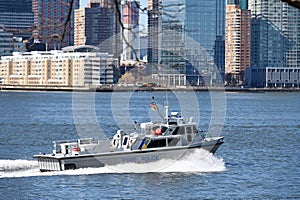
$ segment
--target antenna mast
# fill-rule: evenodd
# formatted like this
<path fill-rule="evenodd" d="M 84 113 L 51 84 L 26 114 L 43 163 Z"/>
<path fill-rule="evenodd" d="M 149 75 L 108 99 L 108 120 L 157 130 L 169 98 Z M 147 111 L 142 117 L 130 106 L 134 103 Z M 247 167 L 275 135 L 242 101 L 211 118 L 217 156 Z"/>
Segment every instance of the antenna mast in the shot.
<path fill-rule="evenodd" d="M 152 99 L 155 106 L 155 108 L 158 112 L 161 118 L 164 120 L 164 116 L 163 115 L 160 111 L 158 106 L 155 102 L 155 99 L 153 95 L 152 98 Z"/>
<path fill-rule="evenodd" d="M 165 109 L 165 119 L 164 119 L 167 124 L 169 120 L 168 121 L 169 115 L 169 107 L 168 98 L 168 94 L 166 90 L 166 94 Z"/>

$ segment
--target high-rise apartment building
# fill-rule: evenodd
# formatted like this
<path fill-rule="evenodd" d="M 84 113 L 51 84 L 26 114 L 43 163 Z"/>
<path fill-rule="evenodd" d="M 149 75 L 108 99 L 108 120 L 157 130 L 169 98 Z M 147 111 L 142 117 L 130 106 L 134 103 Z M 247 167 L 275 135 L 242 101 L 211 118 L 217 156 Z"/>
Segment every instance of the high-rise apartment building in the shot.
<path fill-rule="evenodd" d="M 13 34 L 5 31 L 4 29 L 0 27 L 0 57 L 0 59 L 2 55 L 3 56 L 11 55 L 13 51 L 13 46 L 12 42 Z"/>
<path fill-rule="evenodd" d="M 148 39 L 148 36 L 140 36 L 140 47 L 139 52 L 140 58 L 138 58 L 143 60 L 144 61 L 148 61 L 146 60 L 147 58 Z"/>
<path fill-rule="evenodd" d="M 252 34 L 251 69 L 248 78 L 252 85 L 257 87 L 272 86 L 283 86 L 298 84 L 299 86 L 299 75 L 295 75 L 300 67 L 300 10 L 280 1 L 255 0 L 249 0 L 249 9 L 251 10 L 252 26 Z M 284 74 L 290 74 L 287 76 Z"/>
<path fill-rule="evenodd" d="M 148 64 L 152 66 L 153 70 L 157 68 L 159 55 L 158 53 L 159 46 L 158 48 L 159 42 L 158 43 L 160 27 L 159 29 L 160 9 L 160 5 L 159 0 L 148 0 L 148 39 L 147 56 L 147 60 Z"/>
<path fill-rule="evenodd" d="M 32 36 L 33 20 L 32 4 L 32 0 L 16 0 L 12 1 L 4 0 L 0 0 L 0 26 L 4 26 L 2 28 L 7 32 L 13 33 L 13 37 L 22 37 L 23 41 L 28 39 Z"/>
<path fill-rule="evenodd" d="M 74 11 L 74 45 L 76 46 L 81 45 L 85 45 L 86 43 L 86 34 L 85 36 L 86 30 L 86 25 L 85 21 L 86 19 L 85 8 L 79 8 Z"/>
<path fill-rule="evenodd" d="M 113 37 L 111 41 L 111 42 L 113 46 L 113 52 L 114 56 L 119 58 L 120 61 L 120 56 L 122 52 L 122 41 L 120 33 L 124 30 L 121 30 L 122 16 L 122 11 L 121 0 L 90 0 L 91 3 L 100 3 L 100 7 L 108 8 L 113 14 L 113 24 L 112 22 L 113 28 Z"/>
<path fill-rule="evenodd" d="M 243 1 L 236 1 L 227 1 L 226 12 L 226 24 L 225 61 L 225 66 L 226 82 L 229 84 L 243 84 L 245 80 L 246 76 L 246 69 L 250 67 L 251 49 L 251 13 L 247 6 L 247 0 Z"/>
<path fill-rule="evenodd" d="M 113 0 L 90 0 L 95 2 L 98 1 L 102 7 L 105 7 L 110 8 L 115 6 L 114 2 L 116 1 Z M 121 2 L 120 0 L 119 2 Z"/>
<path fill-rule="evenodd" d="M 74 10 L 79 8 L 79 0 L 74 0 L 72 5 L 70 4 L 71 0 L 32 0 L 32 8 L 34 15 L 34 23 L 36 28 L 33 33 L 35 39 L 39 40 L 47 44 L 47 49 L 60 49 L 64 47 L 69 46 L 74 44 Z"/>
<path fill-rule="evenodd" d="M 161 7 L 161 17 L 159 23 L 160 32 L 159 33 L 159 50 L 159 58 L 158 56 L 159 62 L 157 68 L 153 71 L 155 80 L 161 80 L 163 84 L 172 85 L 186 85 L 186 70 L 185 47 L 185 7 L 185 0 L 169 0 L 167 1 L 161 1 L 160 5 Z"/>
<path fill-rule="evenodd" d="M 123 44 L 122 48 L 123 46 L 122 60 L 126 60 L 139 59 L 139 50 L 140 46 L 139 37 L 139 9 L 140 5 L 139 1 L 131 0 L 125 0 L 122 6 L 123 22 L 124 29 L 122 33 Z"/>
<path fill-rule="evenodd" d="M 212 84 L 216 79 L 216 73 L 224 74 L 225 28 L 225 1 L 221 0 L 206 0 L 202 1 L 196 0 L 165 0 L 161 1 L 157 0 L 148 0 L 148 31 L 149 33 L 148 62 L 153 65 L 153 77 L 163 79 L 164 84 L 171 85 L 186 85 L 188 81 L 190 84 L 197 85 L 203 84 L 204 76 L 210 78 L 209 82 L 205 80 L 205 84 Z M 211 70 L 212 65 L 220 71 Z"/>
<path fill-rule="evenodd" d="M 101 7 L 99 3 L 90 3 L 88 8 L 82 8 L 75 10 L 75 18 L 74 22 L 75 26 L 74 37 L 74 45 L 92 45 L 101 47 L 99 51 L 112 53 L 114 48 L 113 44 L 114 34 L 113 30 L 114 28 L 113 20 L 114 14 L 110 10 L 110 9 L 105 7 Z"/>

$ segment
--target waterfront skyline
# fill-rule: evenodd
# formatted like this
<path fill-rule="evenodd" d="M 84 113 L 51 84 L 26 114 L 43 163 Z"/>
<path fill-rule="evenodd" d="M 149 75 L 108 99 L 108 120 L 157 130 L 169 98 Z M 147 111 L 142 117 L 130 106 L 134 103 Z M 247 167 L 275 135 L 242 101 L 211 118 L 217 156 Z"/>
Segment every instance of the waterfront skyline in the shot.
<path fill-rule="evenodd" d="M 216 74 L 211 69 L 216 65 L 223 82 L 224 78 L 225 56 L 226 56 L 227 73 L 233 76 L 234 81 L 228 81 L 229 85 L 240 85 L 253 87 L 297 87 L 300 83 L 299 51 L 300 47 L 300 40 L 297 31 L 299 27 L 299 10 L 279 1 L 273 4 L 263 1 L 232 0 L 227 3 L 240 3 L 242 12 L 226 18 L 235 19 L 234 24 L 224 17 L 225 13 L 224 5 L 225 1 L 221 0 L 209 1 L 179 1 L 171 0 L 157 1 L 158 4 L 143 0 L 141 4 L 143 8 L 147 7 L 149 16 L 148 27 L 150 32 L 147 38 L 142 38 L 148 40 L 148 47 L 144 47 L 148 50 L 148 64 L 152 65 L 155 78 L 161 77 L 163 84 L 178 86 L 186 86 L 188 82 L 193 85 L 202 85 L 205 81 L 209 86 L 218 83 L 220 79 L 216 78 Z M 33 8 L 35 19 L 35 28 L 31 28 L 35 40 L 27 41 L 10 34 L 21 33 L 6 26 L 0 27 L 3 40 L 0 41 L 3 47 L 1 55 L 10 55 L 16 51 L 21 52 L 30 51 L 28 43 L 41 44 L 47 42 L 46 49 L 60 49 L 64 46 L 73 45 L 72 39 L 77 40 L 76 45 L 83 45 L 88 44 L 95 45 L 102 44 L 106 38 L 111 38 L 112 51 L 102 47 L 101 51 L 112 53 L 121 61 L 128 61 L 135 58 L 129 48 L 139 49 L 140 45 L 132 41 L 127 49 L 126 43 L 122 43 L 121 35 L 129 41 L 133 33 L 130 29 L 137 27 L 142 27 L 143 23 L 137 21 L 138 15 L 135 16 L 136 20 L 135 24 L 126 24 L 128 13 L 123 0 L 123 11 L 119 5 L 120 13 L 113 9 L 112 20 L 106 20 L 95 18 L 87 12 L 79 12 L 80 19 L 74 28 L 72 12 L 64 28 L 61 28 L 63 17 L 61 12 L 66 11 L 64 3 L 61 9 L 59 5 L 54 6 L 55 13 L 49 14 L 51 10 L 45 3 L 38 9 L 39 3 L 45 1 L 33 0 Z M 111 9 L 112 0 L 99 1 L 100 5 L 109 6 L 104 9 Z M 144 27 L 144 32 L 138 32 L 135 37 L 138 38 L 137 43 L 139 43 L 139 37 L 144 35 L 148 29 Z M 249 13 L 252 9 L 252 15 L 251 33 L 249 33 Z M 187 38 L 193 40 L 192 44 L 197 44 L 201 48 L 187 44 Z M 83 10 L 90 10 L 82 7 L 91 1 L 80 1 L 81 6 Z M 226 33 L 229 37 L 225 38 L 225 18 L 228 24 Z M 251 54 L 249 54 L 249 39 L 251 35 Z M 75 8 L 79 6 L 79 0 L 75 0 Z M 140 11 L 140 16 L 145 16 L 146 11 Z M 140 56 L 138 51 L 136 58 L 147 59 Z M 247 8 L 249 2 L 249 12 L 244 12 Z M 153 12 L 150 7 L 158 7 Z M 107 30 L 112 25 L 112 31 Z M 110 33 L 106 37 L 106 30 Z M 118 19 L 122 16 L 123 22 Z M 73 38 L 73 29 L 76 33 Z M 94 0 L 90 2 L 99 2 Z M 8 7 L 12 5 L 7 3 Z M 55 14 L 56 18 L 52 19 Z M 189 48 L 193 48 L 191 52 Z"/>

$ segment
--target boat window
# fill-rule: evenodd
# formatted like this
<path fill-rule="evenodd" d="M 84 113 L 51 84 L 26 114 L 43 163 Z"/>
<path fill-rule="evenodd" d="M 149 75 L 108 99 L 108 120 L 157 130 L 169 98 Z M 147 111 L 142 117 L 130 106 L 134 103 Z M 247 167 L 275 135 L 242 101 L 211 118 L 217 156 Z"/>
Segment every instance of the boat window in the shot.
<path fill-rule="evenodd" d="M 182 126 L 181 127 L 180 126 L 177 134 L 180 135 L 184 135 L 185 133 L 185 128 L 186 127 Z"/>
<path fill-rule="evenodd" d="M 147 148 L 151 148 L 164 147 L 166 146 L 166 139 L 165 138 L 163 139 L 155 140 L 151 140 L 147 146 Z"/>
<path fill-rule="evenodd" d="M 88 138 L 86 139 L 82 139 L 78 140 L 80 141 L 80 144 L 92 144 L 93 143 L 92 140 L 94 139 Z"/>
<path fill-rule="evenodd" d="M 168 121 L 169 125 L 177 125 L 177 122 L 175 121 L 169 121 L 169 123 Z"/>
<path fill-rule="evenodd" d="M 123 144 L 123 145 L 127 145 L 128 141 L 128 137 L 124 137 Z"/>
<path fill-rule="evenodd" d="M 176 127 L 172 134 L 173 135 L 184 135 L 185 133 L 185 127 L 183 126 L 181 127 Z"/>
<path fill-rule="evenodd" d="M 187 134 L 187 142 L 192 142 L 192 135 L 191 134 Z"/>
<path fill-rule="evenodd" d="M 192 127 L 188 126 L 186 128 L 186 133 L 188 134 L 192 134 Z"/>
<path fill-rule="evenodd" d="M 162 133 L 164 133 L 168 128 L 164 126 L 161 127 Z"/>
<path fill-rule="evenodd" d="M 180 127 L 176 127 L 172 133 L 172 135 L 177 135 L 179 128 Z"/>
<path fill-rule="evenodd" d="M 169 138 L 168 141 L 168 146 L 176 146 L 178 143 L 179 142 L 179 138 Z"/>
<path fill-rule="evenodd" d="M 198 130 L 196 126 L 193 126 L 193 134 L 197 134 L 198 132 Z"/>

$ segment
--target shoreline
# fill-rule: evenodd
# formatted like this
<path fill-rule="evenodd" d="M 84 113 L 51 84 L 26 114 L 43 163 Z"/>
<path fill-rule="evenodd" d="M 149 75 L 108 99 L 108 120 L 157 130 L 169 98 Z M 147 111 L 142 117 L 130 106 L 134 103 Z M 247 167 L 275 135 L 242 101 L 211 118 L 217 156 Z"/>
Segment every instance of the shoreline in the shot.
<path fill-rule="evenodd" d="M 151 88 L 143 87 L 121 87 L 117 86 L 113 87 L 114 86 L 95 87 L 91 88 L 85 87 L 59 87 L 31 86 L 0 86 L 0 91 L 3 92 L 16 91 L 14 92 L 20 91 L 24 92 L 29 91 L 27 92 L 43 91 L 48 92 L 46 91 L 53 92 L 130 92 L 134 91 L 139 92 L 155 92 L 174 91 L 191 92 L 189 91 L 204 92 L 212 91 L 217 92 L 219 91 L 224 92 L 248 92 L 246 93 L 255 92 L 300 92 L 300 88 L 253 88 L 231 87 L 181 87 L 171 88 L 155 87 Z"/>

